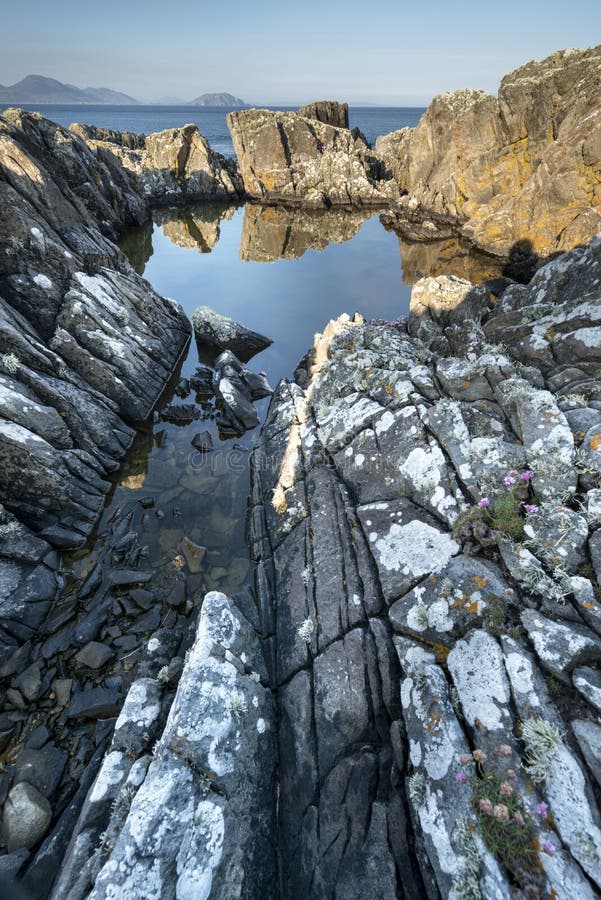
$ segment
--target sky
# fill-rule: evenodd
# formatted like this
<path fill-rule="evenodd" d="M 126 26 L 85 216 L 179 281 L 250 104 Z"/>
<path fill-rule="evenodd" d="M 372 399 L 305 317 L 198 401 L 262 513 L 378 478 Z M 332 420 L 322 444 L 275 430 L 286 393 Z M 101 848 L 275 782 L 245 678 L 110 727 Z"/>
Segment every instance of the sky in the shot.
<path fill-rule="evenodd" d="M 566 47 L 587 47 L 601 42 L 601 3 L 597 0 L 509 0 L 493 3 L 455 0 L 395 0 L 296 0 L 193 0 L 99 0 L 93 4 L 77 0 L 22 0 L 4 5 L 0 30 L 0 85 L 13 84 L 28 74 L 41 74 L 82 87 L 108 87 L 148 101 L 171 95 L 187 100 L 206 92 L 227 91 L 254 105 L 295 104 L 326 98 L 381 105 L 426 105 L 436 93 L 472 86 L 495 94 L 501 77 L 521 64 Z"/>

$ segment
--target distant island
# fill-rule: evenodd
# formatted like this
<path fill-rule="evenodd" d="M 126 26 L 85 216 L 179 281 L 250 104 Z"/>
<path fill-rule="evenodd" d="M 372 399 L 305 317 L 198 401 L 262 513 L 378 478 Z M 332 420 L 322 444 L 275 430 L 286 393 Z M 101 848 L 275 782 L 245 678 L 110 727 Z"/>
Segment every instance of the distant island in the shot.
<path fill-rule="evenodd" d="M 105 88 L 88 87 L 83 89 L 70 84 L 65 84 L 55 79 L 39 75 L 28 75 L 20 81 L 10 86 L 0 86 L 0 103 L 34 103 L 57 104 L 88 104 L 111 105 L 134 105 L 139 104 L 137 100 L 126 94 Z"/>
<path fill-rule="evenodd" d="M 189 102 L 187 105 L 196 106 L 235 107 L 246 107 L 247 105 L 243 100 L 228 93 L 206 93 Z"/>
<path fill-rule="evenodd" d="M 184 101 L 174 97 L 163 97 L 156 101 L 141 101 L 124 93 L 101 87 L 97 88 L 93 87 L 81 88 L 41 75 L 28 75 L 20 81 L 10 86 L 0 85 L 0 104 L 30 104 L 34 103 L 76 105 L 92 104 L 99 105 L 138 105 L 142 103 L 162 105 L 210 106 L 234 108 L 242 108 L 248 106 L 244 101 L 228 93 L 205 93 L 190 101 Z"/>

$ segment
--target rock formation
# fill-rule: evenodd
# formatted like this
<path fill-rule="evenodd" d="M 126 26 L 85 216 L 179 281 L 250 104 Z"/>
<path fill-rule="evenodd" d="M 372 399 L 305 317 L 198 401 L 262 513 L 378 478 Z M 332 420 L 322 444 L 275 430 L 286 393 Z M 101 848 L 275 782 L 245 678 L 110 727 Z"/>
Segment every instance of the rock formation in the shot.
<path fill-rule="evenodd" d="M 154 205 L 172 205 L 184 200 L 197 201 L 201 200 L 218 201 L 236 200 L 243 194 L 243 188 L 235 162 L 212 150 L 207 141 L 200 133 L 196 125 L 188 124 L 180 128 L 170 129 L 145 136 L 125 134 L 121 141 L 118 132 L 86 126 L 74 125 L 70 128 L 85 138 L 88 145 L 102 161 L 116 160 L 120 167 L 133 174 L 133 180 L 137 190 L 146 201 Z"/>
<path fill-rule="evenodd" d="M 503 78 L 497 99 L 477 90 L 462 90 L 436 96 L 415 129 L 405 128 L 377 139 L 376 151 L 393 174 L 404 197 L 403 204 L 410 213 L 421 212 L 424 219 L 433 216 L 456 226 L 479 247 L 499 255 L 507 255 L 515 241 L 528 239 L 541 257 L 588 240 L 601 229 L 601 48 L 560 51 L 539 62 L 530 62 Z"/>
<path fill-rule="evenodd" d="M 298 114 L 304 117 L 314 119 L 325 124 L 331 125 L 335 127 L 349 129 L 348 104 L 334 101 L 317 101 L 301 107 L 297 110 Z"/>
<path fill-rule="evenodd" d="M 228 350 L 247 360 L 273 343 L 271 339 L 238 323 L 229 317 L 218 313 L 206 306 L 199 306 L 192 315 L 192 323 L 196 339 L 201 345 L 207 345 L 213 349 Z"/>
<path fill-rule="evenodd" d="M 320 121 L 312 114 L 308 117 L 295 113 L 252 109 L 229 113 L 227 118 L 245 191 L 250 198 L 320 208 L 336 205 L 355 206 L 387 206 L 398 198 L 398 186 L 359 134 Z"/>
<path fill-rule="evenodd" d="M 164 299 L 134 273 L 113 240 L 125 224 L 143 221 L 149 211 L 128 176 L 114 161 L 109 166 L 95 156 L 80 138 L 34 114 L 9 109 L 0 120 L 0 228 L 4 237 L 0 262 L 0 448 L 2 609 L 1 652 L 10 653 L 33 633 L 46 614 L 55 591 L 54 569 L 59 561 L 51 549 L 80 544 L 90 532 L 102 508 L 109 485 L 106 474 L 114 469 L 134 437 L 133 424 L 147 418 L 189 339 L 189 324 L 178 305 Z"/>
<path fill-rule="evenodd" d="M 598 772 L 596 673 L 589 667 L 601 659 L 601 608 L 593 586 L 598 572 L 596 514 L 601 476 L 599 390 L 601 239 L 544 266 L 529 286 L 510 285 L 497 301 L 486 284 L 479 288 L 454 277 L 425 278 L 414 286 L 410 321 L 394 327 L 341 319 L 329 325 L 297 372 L 297 383 L 283 382 L 276 391 L 254 458 L 250 540 L 257 563 L 256 585 L 265 652 L 278 699 L 277 729 L 280 754 L 279 844 L 283 896 L 460 896 L 509 897 L 511 883 L 535 895 L 594 897 L 601 886 L 599 813 L 591 781 Z M 509 822 L 508 808 L 520 815 L 508 827 L 521 836 L 511 851 L 501 839 L 493 856 L 495 823 Z M 570 720 L 576 713 L 579 745 L 570 738 Z"/>

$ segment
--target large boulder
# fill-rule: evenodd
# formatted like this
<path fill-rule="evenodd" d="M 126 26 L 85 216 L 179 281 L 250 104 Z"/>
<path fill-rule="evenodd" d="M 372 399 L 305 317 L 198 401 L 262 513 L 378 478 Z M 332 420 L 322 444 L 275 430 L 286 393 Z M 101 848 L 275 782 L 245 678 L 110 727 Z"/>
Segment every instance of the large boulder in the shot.
<path fill-rule="evenodd" d="M 299 113 L 251 109 L 228 114 L 228 123 L 247 195 L 262 201 L 275 200 L 318 208 L 331 205 L 362 206 L 386 206 L 399 197 L 396 183 L 361 137 L 347 129 L 323 123 L 313 116 L 304 116 Z"/>
<path fill-rule="evenodd" d="M 414 213 L 419 207 L 427 215 L 432 213 L 460 226 L 464 234 L 480 247 L 495 254 L 507 255 L 518 241 L 527 239 L 535 252 L 543 256 L 588 240 L 601 229 L 599 170 L 601 160 L 601 46 L 587 50 L 562 50 L 539 62 L 531 62 L 504 77 L 497 98 L 476 90 L 462 90 L 436 96 L 415 129 L 406 128 L 378 138 L 375 148 L 405 194 L 404 207 Z"/>

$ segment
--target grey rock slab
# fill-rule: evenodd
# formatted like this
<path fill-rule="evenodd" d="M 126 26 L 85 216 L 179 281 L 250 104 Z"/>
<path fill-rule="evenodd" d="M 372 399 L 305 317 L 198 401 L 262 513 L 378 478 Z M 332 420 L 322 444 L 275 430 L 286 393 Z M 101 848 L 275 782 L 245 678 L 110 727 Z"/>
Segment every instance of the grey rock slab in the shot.
<path fill-rule="evenodd" d="M 196 639 L 189 656 L 160 742 L 107 859 L 94 883 L 90 898 L 159 896 L 163 897 L 234 896 L 243 895 L 272 897 L 275 892 L 274 826 L 271 802 L 275 761 L 273 701 L 270 692 L 244 674 L 224 657 L 227 650 L 239 659 L 241 654 L 259 652 L 257 637 L 224 594 L 210 593 L 204 598 Z"/>
<path fill-rule="evenodd" d="M 389 617 L 393 628 L 402 633 L 418 635 L 424 639 L 450 644 L 470 628 L 482 626 L 482 618 L 493 601 L 503 607 L 516 604 L 515 591 L 503 577 L 501 571 L 493 563 L 461 555 L 451 559 L 444 569 L 435 575 L 432 575 L 390 606 Z"/>
<path fill-rule="evenodd" d="M 47 744 L 40 749 L 25 749 L 18 756 L 15 762 L 16 770 L 16 783 L 26 782 L 34 786 L 47 798 L 51 798 L 57 789 L 67 762 L 67 753 L 52 744 Z"/>
<path fill-rule="evenodd" d="M 358 508 L 357 513 L 377 566 L 384 597 L 389 602 L 406 593 L 424 576 L 441 571 L 460 548 L 447 531 L 442 531 L 435 519 L 406 500 L 367 504 Z"/>
<path fill-rule="evenodd" d="M 76 664 L 93 669 L 99 669 L 113 657 L 114 653 L 108 645 L 95 641 L 91 641 L 84 646 L 74 657 Z"/>
<path fill-rule="evenodd" d="M 601 724 L 597 721 L 585 719 L 576 719 L 571 721 L 571 726 L 579 745 L 586 763 L 598 785 L 601 785 Z"/>
<path fill-rule="evenodd" d="M 118 714 L 124 697 L 118 690 L 99 687 L 95 687 L 73 694 L 67 712 L 69 718 L 93 719 L 110 717 Z"/>
<path fill-rule="evenodd" d="M 574 669 L 572 676 L 572 680 L 574 685 L 577 689 L 595 709 L 601 712 L 601 672 L 597 669 L 584 666 Z"/>
<path fill-rule="evenodd" d="M 271 345 L 272 340 L 256 332 L 241 325 L 230 318 L 220 314 L 206 306 L 199 306 L 192 315 L 192 322 L 196 338 L 202 344 L 206 344 L 224 350 L 228 350 L 247 359 Z"/>
<path fill-rule="evenodd" d="M 568 683 L 570 671 L 581 664 L 601 660 L 601 639 L 585 626 L 554 621 L 533 610 L 524 610 L 521 616 L 522 622 L 528 634 L 538 658 L 543 666 L 561 680 Z"/>
<path fill-rule="evenodd" d="M 127 694 L 115 725 L 112 742 L 112 749 L 126 752 L 129 754 L 139 756 L 147 746 L 151 743 L 156 730 L 161 710 L 161 690 L 156 680 L 149 678 L 142 678 L 133 682 Z"/>
<path fill-rule="evenodd" d="M 23 782 L 14 786 L 10 792 L 4 807 L 2 823 L 2 835 L 5 841 L 9 854 L 22 848 L 31 849 L 41 839 L 47 830 L 52 817 L 52 810 L 46 797 L 30 784 Z"/>

